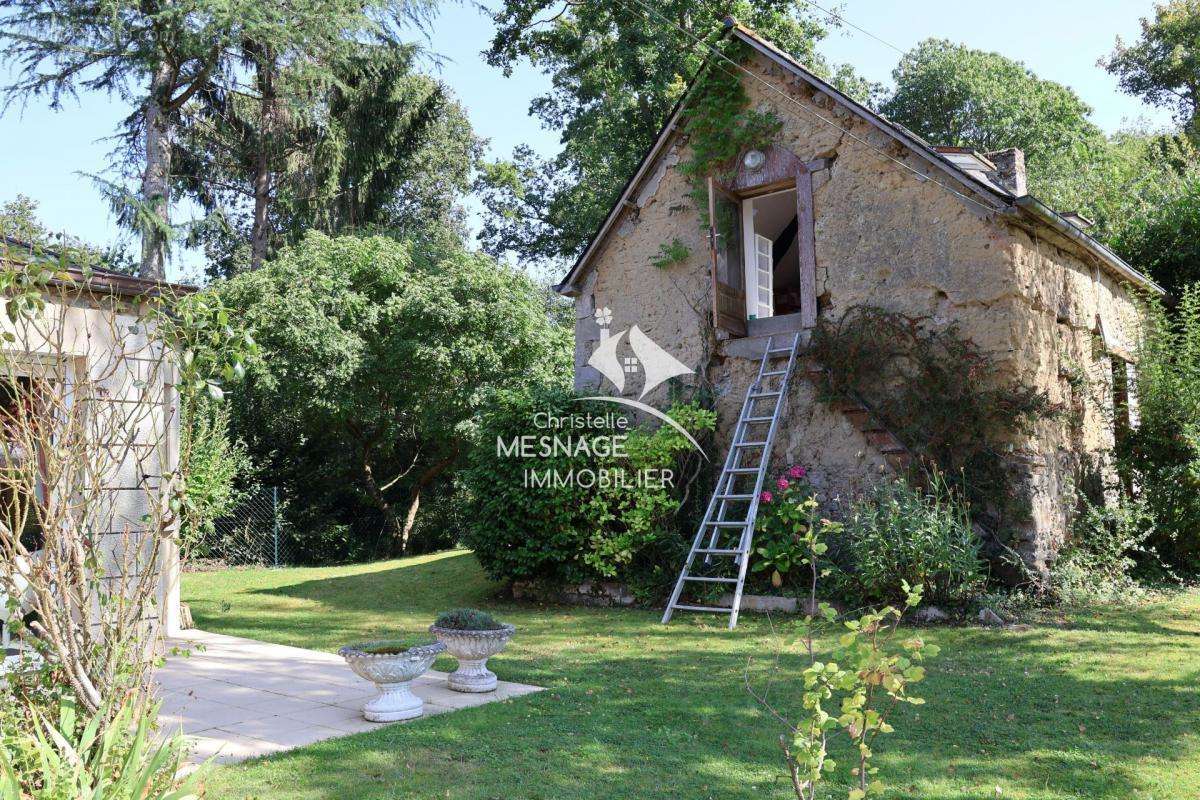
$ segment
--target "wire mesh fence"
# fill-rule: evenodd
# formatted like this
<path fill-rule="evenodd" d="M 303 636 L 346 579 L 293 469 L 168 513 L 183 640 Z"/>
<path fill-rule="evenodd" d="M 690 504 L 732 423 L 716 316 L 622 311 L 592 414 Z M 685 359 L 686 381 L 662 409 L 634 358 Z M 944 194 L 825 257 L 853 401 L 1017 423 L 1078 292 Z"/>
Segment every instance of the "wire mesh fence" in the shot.
<path fill-rule="evenodd" d="M 248 495 L 227 514 L 215 520 L 198 534 L 190 549 L 190 561 L 200 564 L 214 562 L 230 566 L 284 566 L 294 563 L 296 553 L 289 527 L 286 523 L 278 487 L 263 487 Z"/>
<path fill-rule="evenodd" d="M 193 572 L 244 566 L 275 567 L 362 562 L 398 556 L 401 552 L 422 553 L 454 546 L 458 541 L 458 534 L 465 526 L 461 517 L 461 506 L 444 498 L 435 497 L 421 507 L 422 513 L 403 542 L 399 523 L 381 510 L 354 504 L 306 505 L 303 499 L 285 496 L 279 487 L 263 487 L 249 493 L 224 515 L 204 525 L 201 530 L 185 533 L 185 568 Z"/>

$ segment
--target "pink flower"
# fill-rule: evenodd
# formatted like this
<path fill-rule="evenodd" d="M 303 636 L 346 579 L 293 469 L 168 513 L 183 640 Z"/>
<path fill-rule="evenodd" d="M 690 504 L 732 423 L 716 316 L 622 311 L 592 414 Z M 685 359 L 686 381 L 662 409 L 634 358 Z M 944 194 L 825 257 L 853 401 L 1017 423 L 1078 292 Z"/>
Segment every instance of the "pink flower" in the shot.
<path fill-rule="evenodd" d="M 796 479 L 802 478 L 806 476 L 806 469 L 803 467 L 798 465 L 793 465 L 788 471 L 789 476 Z"/>
<path fill-rule="evenodd" d="M 781 490 L 787 489 L 790 485 L 789 481 L 786 478 L 780 477 L 777 482 L 777 487 Z"/>
<path fill-rule="evenodd" d="M 769 491 L 763 491 L 760 496 L 762 502 L 770 503 L 773 499 L 773 494 Z"/>

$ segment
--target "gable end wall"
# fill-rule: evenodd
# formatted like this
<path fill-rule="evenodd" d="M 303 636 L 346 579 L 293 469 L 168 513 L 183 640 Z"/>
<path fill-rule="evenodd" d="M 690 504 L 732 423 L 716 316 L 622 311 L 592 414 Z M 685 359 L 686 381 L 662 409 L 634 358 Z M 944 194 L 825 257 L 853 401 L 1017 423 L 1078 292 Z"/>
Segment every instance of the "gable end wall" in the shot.
<path fill-rule="evenodd" d="M 950 180 L 891 138 L 762 58 L 747 65 L 798 103 L 798 107 L 755 80 L 744 80 L 752 106 L 772 110 L 784 123 L 776 142 L 804 160 L 834 159 L 814 183 L 816 275 L 820 317 L 834 321 L 853 305 L 872 305 L 920 318 L 933 326 L 958 325 L 962 333 L 1001 362 L 1007 374 L 1035 384 L 1070 413 L 1071 421 L 1045 421 L 1031 440 L 1012 443 L 1018 491 L 1027 495 L 1032 515 L 1019 543 L 1028 563 L 1043 573 L 1063 540 L 1075 471 L 1084 456 L 1100 461 L 1112 444 L 1109 361 L 1096 347 L 1095 320 L 1099 315 L 1110 338 L 1132 353 L 1138 320 L 1131 293 L 1068 241 L 958 196 L 932 180 L 923 181 L 892 158 L 949 186 Z M 686 138 L 677 133 L 647 174 L 596 255 L 576 301 L 576 381 L 579 388 L 614 389 L 586 364 L 601 334 L 594 317 L 595 308 L 611 309 L 613 333 L 636 325 L 685 364 L 702 370 L 717 392 L 723 456 L 731 426 L 757 365 L 752 342 L 722 341 L 706 326 L 711 303 L 707 244 L 678 163 L 688 157 Z M 808 465 L 815 483 L 832 504 L 854 495 L 890 473 L 884 458 L 859 431 L 816 399 L 814 389 L 798 374 L 775 451 L 777 461 Z M 677 239 L 689 248 L 689 258 L 664 269 L 652 265 L 662 246 Z M 666 389 L 656 389 L 646 401 L 664 405 Z M 635 382 L 625 393 L 635 398 L 641 386 Z M 1087 376 L 1087 390 L 1079 390 L 1079 375 Z M 834 120 L 841 130 L 817 118 Z"/>

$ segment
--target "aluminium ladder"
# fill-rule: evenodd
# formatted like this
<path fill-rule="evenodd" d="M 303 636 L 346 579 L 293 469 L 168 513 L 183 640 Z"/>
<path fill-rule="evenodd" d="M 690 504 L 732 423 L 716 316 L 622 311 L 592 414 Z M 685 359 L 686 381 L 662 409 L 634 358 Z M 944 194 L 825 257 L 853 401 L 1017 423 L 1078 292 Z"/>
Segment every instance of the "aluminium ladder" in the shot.
<path fill-rule="evenodd" d="M 787 347 L 775 347 L 775 335 L 768 337 L 756 379 L 748 387 L 725 462 L 662 619 L 664 624 L 670 621 L 674 611 L 690 611 L 730 614 L 729 629 L 736 626 L 752 545 L 754 528 L 779 418 L 786 399 L 790 377 L 796 362 L 801 333 L 794 333 Z M 690 584 L 734 584 L 733 601 L 731 607 L 703 605 L 681 601 L 685 588 Z M 703 555 L 703 572 L 731 572 L 736 565 L 737 577 L 719 574 L 698 574 L 694 569 L 698 555 Z M 758 403 L 771 400 L 769 413 Z M 773 363 L 787 358 L 786 366 L 778 368 Z M 766 426 L 765 435 L 755 432 Z M 720 561 L 732 557 L 734 562 Z"/>

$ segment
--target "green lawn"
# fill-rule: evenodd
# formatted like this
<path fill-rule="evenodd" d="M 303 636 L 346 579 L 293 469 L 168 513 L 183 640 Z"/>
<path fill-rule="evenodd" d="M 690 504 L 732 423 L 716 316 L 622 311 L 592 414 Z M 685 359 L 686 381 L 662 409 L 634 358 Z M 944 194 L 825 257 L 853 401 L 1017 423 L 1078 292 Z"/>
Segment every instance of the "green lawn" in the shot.
<path fill-rule="evenodd" d="M 777 729 L 742 688 L 746 668 L 762 680 L 781 641 L 764 620 L 749 616 L 731 633 L 715 620 L 692 616 L 663 628 L 656 612 L 519 605 L 498 600 L 470 553 L 454 552 L 388 562 L 335 568 L 234 571 L 187 575 L 183 590 L 199 628 L 323 650 L 384 633 L 424 630 L 439 609 L 469 604 L 496 610 L 519 628 L 509 650 L 490 664 L 501 678 L 549 686 L 551 691 L 310 746 L 263 760 L 212 770 L 209 798 L 546 800 L 790 798 L 777 758 Z M 1057 625 L 1019 629 L 937 628 L 927 635 L 943 649 L 920 688 L 928 705 L 905 709 L 876 756 L 891 798 L 934 800 L 995 798 L 1169 800 L 1200 797 L 1200 591 L 1133 609 L 1106 609 L 1067 616 Z M 780 699 L 802 663 L 795 645 L 787 644 L 773 691 Z"/>

